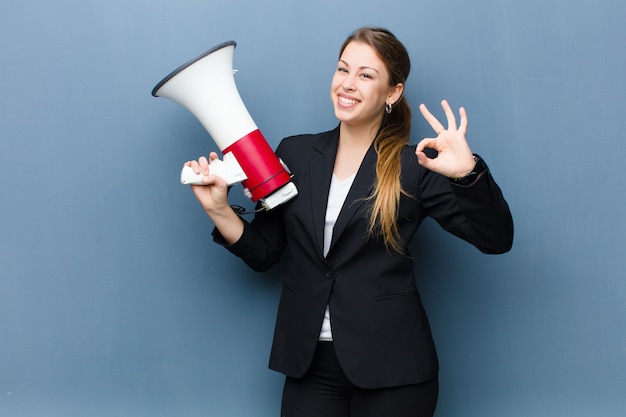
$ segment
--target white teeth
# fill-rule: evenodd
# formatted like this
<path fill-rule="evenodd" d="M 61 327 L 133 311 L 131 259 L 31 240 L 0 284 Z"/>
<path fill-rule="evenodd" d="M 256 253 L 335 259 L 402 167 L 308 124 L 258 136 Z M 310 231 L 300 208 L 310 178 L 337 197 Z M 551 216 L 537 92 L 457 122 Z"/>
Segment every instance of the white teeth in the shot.
<path fill-rule="evenodd" d="M 343 97 L 339 97 L 339 101 L 344 104 L 347 105 L 352 105 L 357 103 L 357 100 L 347 98 Z"/>

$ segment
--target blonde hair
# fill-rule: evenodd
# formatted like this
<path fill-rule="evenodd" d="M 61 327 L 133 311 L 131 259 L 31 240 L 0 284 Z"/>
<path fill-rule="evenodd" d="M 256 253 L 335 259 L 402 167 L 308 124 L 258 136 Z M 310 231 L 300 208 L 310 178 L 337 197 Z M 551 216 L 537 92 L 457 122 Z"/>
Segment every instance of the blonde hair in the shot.
<path fill-rule="evenodd" d="M 372 195 L 368 198 L 371 202 L 369 214 L 369 234 L 382 236 L 387 248 L 402 254 L 406 251 L 400 238 L 397 220 L 400 199 L 403 194 L 407 194 L 402 188 L 400 180 L 401 176 L 401 159 L 402 151 L 409 142 L 411 126 L 411 109 L 403 94 L 398 101 L 394 104 L 390 113 L 384 112 L 381 127 L 374 141 L 374 147 L 378 157 L 376 168 L 376 180 Z M 359 29 L 347 38 L 340 50 L 340 56 L 349 43 L 355 41 L 365 43 L 372 47 L 377 53 L 386 66 L 390 76 L 389 85 L 394 86 L 400 83 L 404 84 L 410 72 L 410 60 L 406 48 L 392 33 L 385 29 L 379 28 L 364 27 Z"/>

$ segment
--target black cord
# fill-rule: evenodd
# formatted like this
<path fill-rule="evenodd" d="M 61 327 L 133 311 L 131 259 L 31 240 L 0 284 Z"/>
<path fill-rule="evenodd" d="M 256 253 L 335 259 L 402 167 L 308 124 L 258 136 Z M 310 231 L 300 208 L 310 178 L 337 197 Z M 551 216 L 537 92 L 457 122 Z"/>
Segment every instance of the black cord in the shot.
<path fill-rule="evenodd" d="M 234 210 L 236 214 L 241 215 L 253 214 L 265 210 L 262 207 L 258 209 L 251 211 L 247 211 L 244 207 L 237 205 L 230 205 L 230 207 Z"/>

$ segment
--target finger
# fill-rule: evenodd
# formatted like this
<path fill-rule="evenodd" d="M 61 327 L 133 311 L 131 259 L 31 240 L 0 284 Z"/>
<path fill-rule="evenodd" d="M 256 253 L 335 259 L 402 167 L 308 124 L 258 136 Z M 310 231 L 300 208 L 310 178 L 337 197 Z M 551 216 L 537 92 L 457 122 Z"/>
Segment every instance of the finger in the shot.
<path fill-rule="evenodd" d="M 460 115 L 460 123 L 459 130 L 465 137 L 465 135 L 467 131 L 468 124 L 468 120 L 466 111 L 464 107 L 460 107 L 459 111 Z"/>
<path fill-rule="evenodd" d="M 434 167 L 434 165 L 436 162 L 432 159 L 428 157 L 425 152 L 417 150 L 416 150 L 415 154 L 416 154 L 418 161 L 419 164 L 424 167 L 430 170 Z"/>
<path fill-rule="evenodd" d="M 229 186 L 228 185 L 225 179 L 218 175 L 215 174 L 210 176 L 211 180 L 212 183 L 217 186 L 221 188 L 225 189 Z"/>
<path fill-rule="evenodd" d="M 217 159 L 218 159 L 218 154 L 215 152 L 210 152 L 209 157 L 210 161 Z"/>
<path fill-rule="evenodd" d="M 456 119 L 454 113 L 451 108 L 447 100 L 442 100 L 441 104 L 447 119 L 448 125 L 448 129 L 453 130 L 457 130 Z"/>
<path fill-rule="evenodd" d="M 198 174 L 202 171 L 201 170 L 199 163 L 195 160 L 191 160 L 193 161 L 189 161 L 184 165 L 187 165 L 191 167 L 196 174 Z"/>
<path fill-rule="evenodd" d="M 430 125 L 437 134 L 441 133 L 441 131 L 445 130 L 444 126 L 441 124 L 435 116 L 433 116 L 424 104 L 420 104 L 419 109 L 425 119 Z"/>
<path fill-rule="evenodd" d="M 202 184 L 204 185 L 208 185 L 215 186 L 219 188 L 227 189 L 227 183 L 225 179 L 224 179 L 220 176 L 216 174 L 209 174 L 211 175 L 206 175 L 201 178 Z"/>
<path fill-rule="evenodd" d="M 203 156 L 198 159 L 198 163 L 202 173 L 206 176 L 210 175 L 209 174 L 209 163 L 206 157 Z"/>
<path fill-rule="evenodd" d="M 423 152 L 425 148 L 430 148 L 438 150 L 437 147 L 437 139 L 435 138 L 424 138 L 417 144 L 416 149 L 417 152 Z"/>

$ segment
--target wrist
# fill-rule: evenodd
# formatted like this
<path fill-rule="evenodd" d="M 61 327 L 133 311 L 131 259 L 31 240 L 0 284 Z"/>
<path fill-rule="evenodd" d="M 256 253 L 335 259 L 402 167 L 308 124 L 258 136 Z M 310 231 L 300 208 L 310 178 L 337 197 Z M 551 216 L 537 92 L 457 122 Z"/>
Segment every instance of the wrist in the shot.
<path fill-rule="evenodd" d="M 466 186 L 472 185 L 481 175 L 487 169 L 486 165 L 482 159 L 477 155 L 473 155 L 474 160 L 475 164 L 473 169 L 469 172 L 463 176 L 456 178 L 449 178 L 449 181 L 455 185 Z"/>

